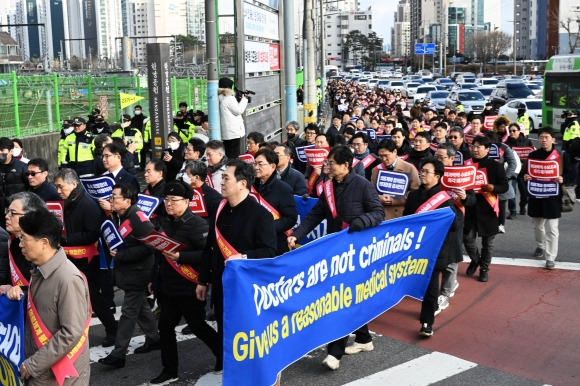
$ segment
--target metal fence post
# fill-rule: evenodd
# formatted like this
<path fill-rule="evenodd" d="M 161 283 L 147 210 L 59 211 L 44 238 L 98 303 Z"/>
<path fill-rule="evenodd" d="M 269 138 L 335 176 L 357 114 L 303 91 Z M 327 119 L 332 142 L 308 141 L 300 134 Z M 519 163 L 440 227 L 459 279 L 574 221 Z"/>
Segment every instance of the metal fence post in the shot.
<path fill-rule="evenodd" d="M 141 96 L 140 78 L 139 76 L 138 76 L 136 77 L 137 85 L 137 95 L 140 96 Z"/>
<path fill-rule="evenodd" d="M 20 128 L 19 114 L 18 95 L 17 78 L 16 71 L 12 71 L 13 100 L 14 104 L 14 112 L 16 131 L 16 137 L 21 137 Z"/>
<path fill-rule="evenodd" d="M 188 106 L 191 106 L 192 104 L 192 100 L 191 83 L 191 79 L 189 76 L 187 79 L 187 100 Z M 194 107 L 196 107 L 195 110 L 197 110 L 197 106 Z"/>
<path fill-rule="evenodd" d="M 87 74 L 86 78 L 87 80 L 87 87 L 88 105 L 89 113 L 92 113 L 93 106 L 92 89 L 92 78 L 90 74 Z"/>
<path fill-rule="evenodd" d="M 177 88 L 177 82 L 176 77 L 172 77 L 171 79 L 172 83 L 172 89 L 173 105 L 176 111 L 178 111 L 178 104 L 177 99 L 178 101 Z"/>
<path fill-rule="evenodd" d="M 55 112 L 57 124 L 60 126 L 61 119 L 60 114 L 60 109 L 59 92 L 58 81 L 58 77 L 57 72 L 53 73 L 53 81 L 55 100 Z"/>
<path fill-rule="evenodd" d="M 120 119 L 119 101 L 120 99 L 118 87 L 118 78 L 116 74 L 115 74 L 113 80 L 114 78 L 114 91 L 115 109 L 116 119 Z"/>

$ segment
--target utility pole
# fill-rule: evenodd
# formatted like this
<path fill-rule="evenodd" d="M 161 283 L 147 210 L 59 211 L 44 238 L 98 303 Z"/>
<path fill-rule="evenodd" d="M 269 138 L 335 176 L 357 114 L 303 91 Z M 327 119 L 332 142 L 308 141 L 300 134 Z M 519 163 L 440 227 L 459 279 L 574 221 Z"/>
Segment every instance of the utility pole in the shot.
<path fill-rule="evenodd" d="M 316 68 L 315 61 L 316 56 L 315 54 L 314 35 L 313 0 L 305 0 L 305 13 L 304 26 L 307 49 L 307 54 L 304 62 L 307 63 L 305 77 L 306 90 L 305 91 L 305 105 L 309 104 L 310 109 L 305 107 L 305 123 L 312 123 L 316 122 L 315 109 L 316 111 L 316 91 L 315 72 Z"/>
<path fill-rule="evenodd" d="M 286 121 L 297 121 L 297 106 L 296 83 L 296 64 L 294 22 L 294 0 L 284 0 L 283 3 L 284 18 L 283 16 L 284 30 L 284 41 L 285 87 Z"/>
<path fill-rule="evenodd" d="M 208 60 L 207 75 L 207 85 L 208 115 L 209 135 L 211 140 L 221 140 L 221 130 L 219 110 L 218 87 L 219 76 L 218 69 L 218 45 L 216 7 L 216 0 L 205 0 L 206 20 L 205 19 L 206 42 L 206 47 Z"/>

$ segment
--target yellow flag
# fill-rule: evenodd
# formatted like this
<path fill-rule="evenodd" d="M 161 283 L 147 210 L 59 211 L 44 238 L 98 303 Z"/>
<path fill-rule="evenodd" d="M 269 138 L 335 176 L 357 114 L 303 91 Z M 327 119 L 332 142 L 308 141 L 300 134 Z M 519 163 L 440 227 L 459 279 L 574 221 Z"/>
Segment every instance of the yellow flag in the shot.
<path fill-rule="evenodd" d="M 122 109 L 143 99 L 144 99 L 144 97 L 131 94 L 120 93 L 121 109 Z"/>

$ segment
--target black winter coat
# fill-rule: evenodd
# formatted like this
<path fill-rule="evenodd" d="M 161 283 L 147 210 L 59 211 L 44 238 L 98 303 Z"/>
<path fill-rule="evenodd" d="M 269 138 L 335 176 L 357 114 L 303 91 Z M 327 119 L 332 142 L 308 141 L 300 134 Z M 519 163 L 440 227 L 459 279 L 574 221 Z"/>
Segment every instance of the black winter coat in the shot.
<path fill-rule="evenodd" d="M 130 226 L 130 231 L 122 235 L 125 244 L 125 248 L 119 250 L 114 258 L 114 265 L 115 283 L 120 289 L 136 291 L 145 290 L 150 281 L 151 273 L 154 263 L 154 249 L 140 242 L 137 238 L 143 237 L 154 230 L 154 226 L 145 215 L 136 205 L 132 205 L 123 215 L 114 214 L 113 222 L 118 229 L 126 220 Z"/>
<path fill-rule="evenodd" d="M 177 263 L 190 265 L 195 271 L 199 272 L 202 262 L 203 251 L 205 247 L 208 233 L 208 225 L 206 221 L 193 213 L 187 208 L 183 215 L 176 219 L 167 215 L 163 216 L 157 217 L 155 221 L 163 230 L 167 236 L 186 245 L 186 248 L 180 251 Z M 195 292 L 196 284 L 180 275 L 173 267 L 171 267 L 165 256 L 161 256 L 159 266 L 159 273 L 161 289 L 163 294 L 168 296 L 189 297 L 195 297 Z"/>
<path fill-rule="evenodd" d="M 274 221 L 274 225 L 277 237 L 277 254 L 280 255 L 288 251 L 287 235 L 284 232 L 292 228 L 296 223 L 298 216 L 296 205 L 292 190 L 289 185 L 278 179 L 275 172 L 265 183 L 261 184 L 259 180 L 255 180 L 254 187 L 265 201 L 280 213 L 280 218 Z"/>
<path fill-rule="evenodd" d="M 307 163 L 299 160 L 296 151 L 296 147 L 306 146 L 307 144 L 305 140 L 297 136 L 288 140 L 284 143 L 292 150 L 292 158 L 293 160 L 292 167 L 302 173 L 304 173 L 306 169 Z"/>
<path fill-rule="evenodd" d="M 440 204 L 438 208 L 451 207 L 455 214 L 455 218 L 445 237 L 445 239 L 438 255 L 435 266 L 435 270 L 443 270 L 450 262 L 450 256 L 458 252 L 453 250 L 453 248 L 458 248 L 452 240 L 457 237 L 456 234 L 463 235 L 462 229 L 463 217 L 460 210 L 454 205 L 452 198 Z M 422 184 L 418 189 L 409 192 L 405 205 L 403 216 L 414 214 L 419 207 L 433 196 L 441 191 L 440 185 L 438 184 L 430 189 L 426 189 Z M 461 246 L 459 246 L 459 253 L 461 253 Z"/>
<path fill-rule="evenodd" d="M 206 219 L 211 218 L 215 218 L 215 214 L 217 210 L 218 204 L 222 201 L 223 197 L 219 192 L 212 188 L 205 182 L 202 186 L 202 192 L 208 215 Z"/>
<path fill-rule="evenodd" d="M 0 228 L 0 285 L 11 284 L 10 271 L 9 265 L 8 250 L 8 240 L 11 235 L 2 228 Z"/>
<path fill-rule="evenodd" d="M 359 218 L 363 221 L 365 228 L 373 227 L 381 223 L 384 219 L 384 212 L 383 207 L 379 200 L 377 192 L 374 186 L 364 178 L 351 171 L 342 182 L 333 181 L 334 190 L 337 212 L 337 217 L 333 218 L 324 194 L 322 194 L 318 201 L 302 222 L 294 231 L 292 235 L 299 240 L 304 237 L 318 225 L 322 220 L 327 219 L 327 232 L 328 234 L 340 231 L 344 222 L 350 224 L 354 219 Z"/>
<path fill-rule="evenodd" d="M 161 201 L 159 205 L 153 213 L 157 216 L 162 216 L 166 215 L 166 211 L 165 206 L 163 201 L 165 197 L 164 192 L 166 182 L 163 178 L 162 180 L 158 182 L 155 186 L 147 185 L 146 189 L 142 193 L 159 198 Z"/>
<path fill-rule="evenodd" d="M 480 192 L 476 196 L 476 204 L 471 207 L 466 207 L 465 226 L 466 231 L 475 228 L 480 237 L 494 236 L 498 233 L 499 221 L 493 209 Z M 480 168 L 485 168 L 487 172 L 488 182 L 494 186 L 493 194 L 498 195 L 507 192 L 509 187 L 507 178 L 505 174 L 504 166 L 486 156 L 481 159 L 473 159 L 474 163 Z"/>
<path fill-rule="evenodd" d="M 96 202 L 89 196 L 85 192 L 83 186 L 77 186 L 70 194 L 68 198 L 64 201 L 64 219 L 66 235 L 61 238 L 61 246 L 81 246 L 93 244 L 99 240 L 101 232 L 100 227 L 103 220 L 100 208 Z M 90 280 L 98 277 L 100 268 L 100 254 L 95 254 L 89 263 L 87 258 L 78 259 L 68 257 L 78 269 Z"/>
<path fill-rule="evenodd" d="M 238 253 L 246 254 L 249 259 L 271 258 L 276 256 L 277 239 L 274 227 L 274 221 L 271 214 L 251 197 L 249 196 L 233 208 L 227 202 L 217 220 L 217 225 L 222 235 Z M 213 283 L 214 290 L 221 291 L 222 274 L 224 270 L 224 258 L 217 245 L 214 229 L 216 221 L 215 216 L 210 218 L 208 239 L 203 255 L 203 260 L 198 283 Z"/>
<path fill-rule="evenodd" d="M 561 217 L 561 201 L 563 185 L 560 185 L 559 194 L 558 196 L 539 198 L 534 197 L 528 194 L 528 215 L 533 218 L 555 219 Z M 549 152 L 541 148 L 534 151 L 529 154 L 529 159 L 544 160 L 549 156 L 554 148 L 554 146 Z M 563 159 L 562 154 L 558 151 L 560 158 L 560 174 L 562 174 L 563 168 Z"/>
<path fill-rule="evenodd" d="M 291 165 L 288 165 L 285 170 L 280 173 L 280 179 L 291 187 L 294 195 L 298 195 L 301 196 L 307 194 L 307 190 L 306 181 L 303 174 L 298 171 L 293 169 Z"/>
<path fill-rule="evenodd" d="M 118 174 L 114 178 L 116 184 L 123 183 L 128 183 L 134 186 L 139 193 L 140 189 L 140 186 L 138 181 L 136 177 L 123 168 L 117 173 Z"/>
<path fill-rule="evenodd" d="M 46 179 L 41 185 L 35 188 L 30 187 L 30 191 L 34 193 L 40 197 L 44 201 L 61 201 L 60 197 L 57 192 L 56 188 Z"/>
<path fill-rule="evenodd" d="M 0 164 L 0 193 L 1 197 L 0 204 L 0 213 L 4 213 L 5 208 L 9 206 L 7 200 L 13 193 L 23 192 L 28 190 L 28 181 L 25 174 L 27 171 L 27 164 L 13 158 L 9 164 Z M 5 229 L 5 219 L 3 215 L 0 223 L 1 227 Z"/>
<path fill-rule="evenodd" d="M 406 161 L 410 163 L 416 167 L 418 171 L 421 167 L 421 165 L 425 160 L 434 158 L 433 157 L 433 151 L 432 151 L 429 146 L 428 148 L 422 151 L 417 151 L 413 148 L 409 151 L 409 155 Z"/>

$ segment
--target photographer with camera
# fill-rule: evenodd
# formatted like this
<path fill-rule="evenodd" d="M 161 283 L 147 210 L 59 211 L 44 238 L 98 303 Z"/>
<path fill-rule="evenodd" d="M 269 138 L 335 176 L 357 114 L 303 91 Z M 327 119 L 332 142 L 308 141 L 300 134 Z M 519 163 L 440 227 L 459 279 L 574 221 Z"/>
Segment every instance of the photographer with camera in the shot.
<path fill-rule="evenodd" d="M 247 106 L 248 102 L 246 94 L 242 94 L 239 101 L 236 99 L 234 90 L 232 90 L 233 82 L 230 78 L 224 77 L 219 80 L 218 97 L 219 97 L 220 113 L 221 136 L 225 149 L 226 155 L 229 159 L 238 157 L 240 150 L 240 139 L 245 137 L 245 128 L 242 116 Z"/>

